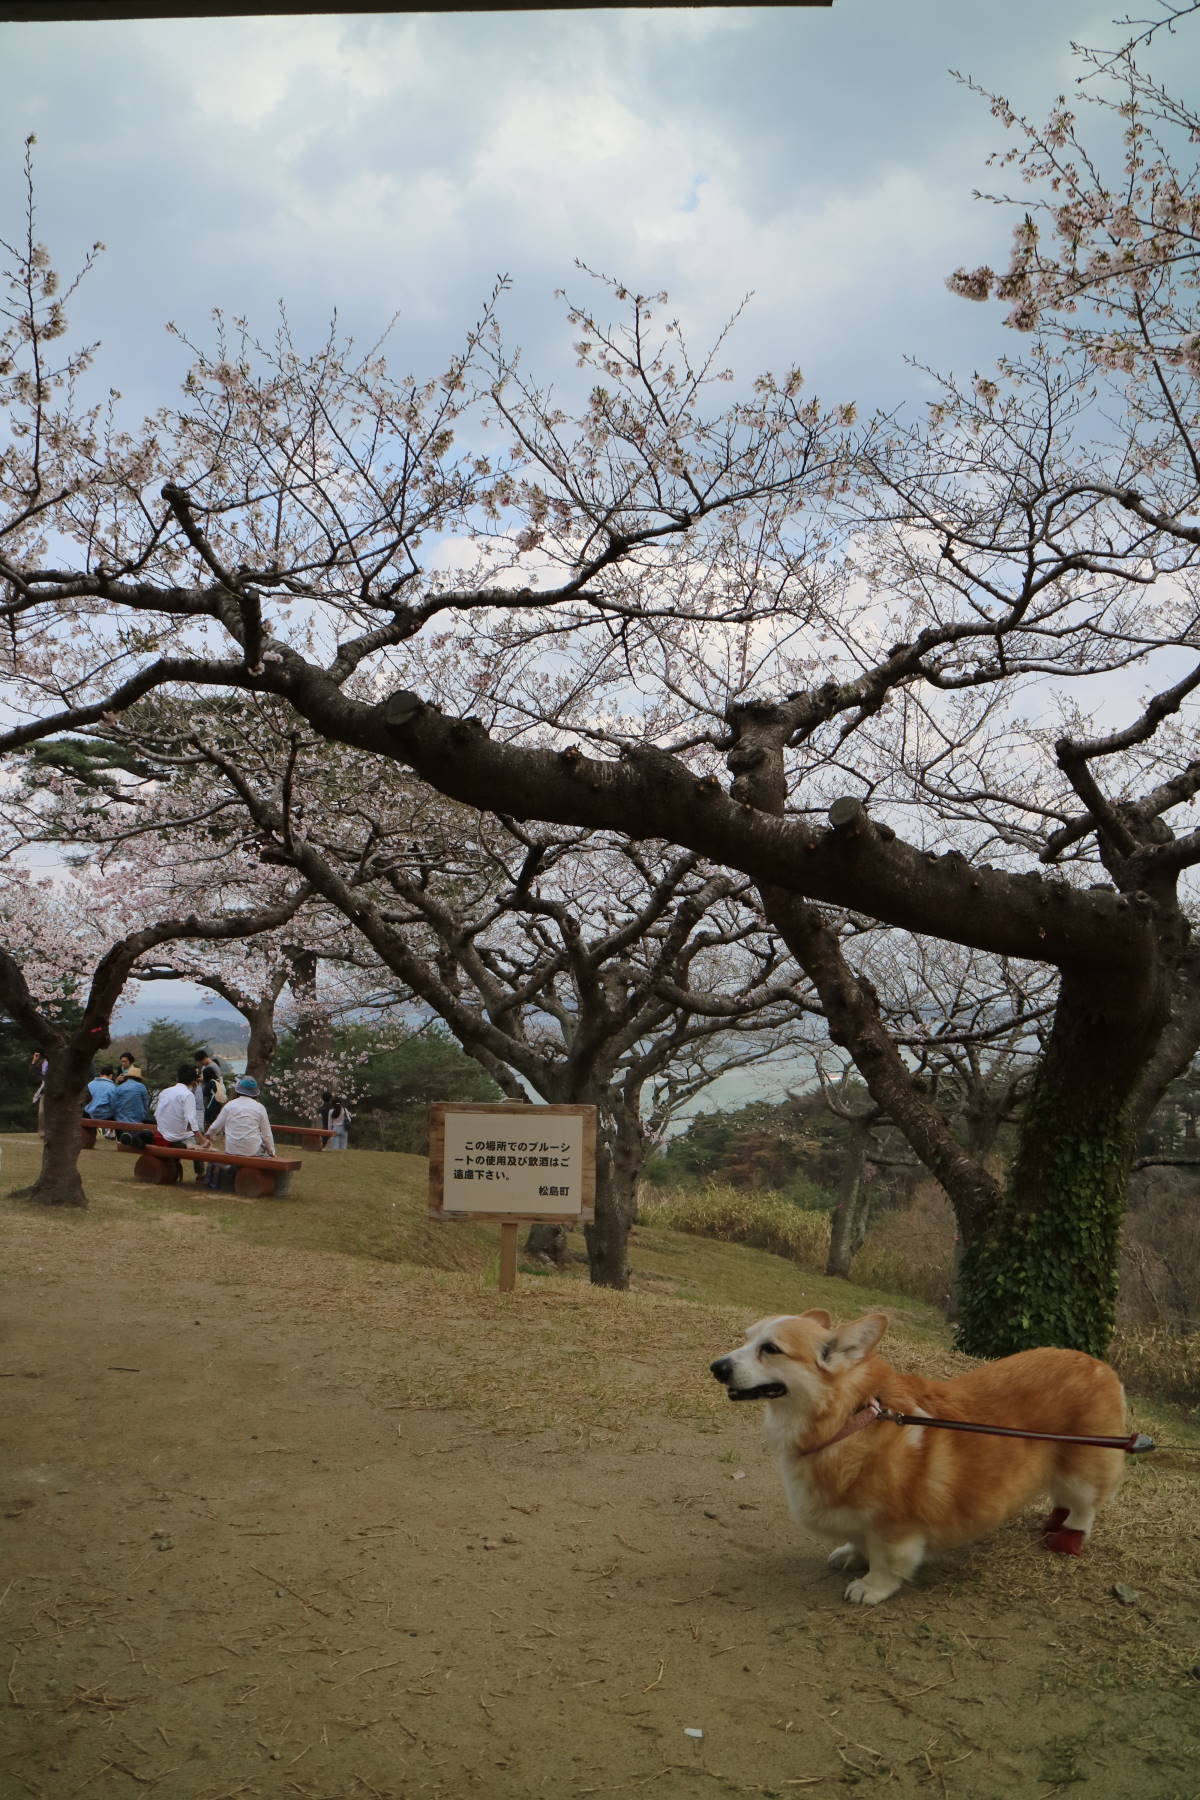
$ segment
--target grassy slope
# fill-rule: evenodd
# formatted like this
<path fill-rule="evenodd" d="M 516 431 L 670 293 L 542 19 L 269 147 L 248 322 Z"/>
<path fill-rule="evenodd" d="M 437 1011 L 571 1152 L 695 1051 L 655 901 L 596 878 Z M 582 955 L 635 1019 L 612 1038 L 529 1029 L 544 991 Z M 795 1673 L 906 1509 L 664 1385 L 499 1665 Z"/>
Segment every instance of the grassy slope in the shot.
<path fill-rule="evenodd" d="M 89 1195 L 96 1207 L 135 1205 L 145 1212 L 195 1213 L 246 1244 L 344 1255 L 435 1271 L 457 1271 L 494 1284 L 498 1267 L 498 1228 L 493 1225 L 439 1224 L 426 1218 L 426 1163 L 422 1157 L 355 1149 L 344 1154 L 301 1152 L 305 1164 L 287 1201 L 247 1203 L 185 1182 L 163 1189 L 132 1180 L 132 1157 L 103 1142 L 79 1161 Z M 826 1277 L 765 1251 L 656 1227 L 638 1227 L 630 1251 L 634 1291 L 659 1299 L 728 1310 L 746 1319 L 821 1305 L 842 1318 L 880 1307 L 893 1315 L 892 1355 L 899 1363 L 901 1346 L 918 1363 L 924 1355 L 948 1375 L 957 1361 L 949 1329 L 938 1310 L 917 1300 Z M 1200 1445 L 1200 1432 L 1179 1409 L 1138 1396 L 1137 1424 L 1174 1444 Z M 40 1159 L 40 1144 L 31 1134 L 1 1138 L 0 1192 L 32 1180 Z M 582 1235 L 572 1234 L 574 1280 L 586 1284 Z M 522 1259 L 521 1280 L 544 1279 L 544 1272 Z"/>

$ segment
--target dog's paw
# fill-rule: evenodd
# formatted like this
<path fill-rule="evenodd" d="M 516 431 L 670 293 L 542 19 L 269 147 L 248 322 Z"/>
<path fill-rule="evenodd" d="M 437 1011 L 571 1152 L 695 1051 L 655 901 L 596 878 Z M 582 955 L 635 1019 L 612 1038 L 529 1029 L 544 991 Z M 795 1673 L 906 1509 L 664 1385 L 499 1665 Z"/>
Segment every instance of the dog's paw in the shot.
<path fill-rule="evenodd" d="M 1080 1557 L 1084 1554 L 1085 1533 L 1081 1530 L 1063 1528 L 1044 1532 L 1043 1541 L 1046 1548 L 1057 1553 Z"/>
<path fill-rule="evenodd" d="M 845 1598 L 849 1603 L 865 1605 L 877 1605 L 895 1593 L 900 1585 L 900 1581 L 869 1574 L 850 1582 L 845 1591 Z"/>
<path fill-rule="evenodd" d="M 828 1557 L 827 1561 L 830 1568 L 838 1571 L 859 1569 L 864 1571 L 868 1565 L 866 1556 L 853 1543 L 846 1543 L 833 1550 Z"/>

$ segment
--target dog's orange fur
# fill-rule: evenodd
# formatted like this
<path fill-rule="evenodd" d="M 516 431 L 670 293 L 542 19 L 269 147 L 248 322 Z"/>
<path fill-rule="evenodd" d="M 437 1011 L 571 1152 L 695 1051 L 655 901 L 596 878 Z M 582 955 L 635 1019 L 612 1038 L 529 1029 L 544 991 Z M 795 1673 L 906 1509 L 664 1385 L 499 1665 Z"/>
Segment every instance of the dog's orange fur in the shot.
<path fill-rule="evenodd" d="M 870 1573 L 847 1590 L 847 1598 L 870 1603 L 885 1598 L 915 1571 L 926 1548 L 959 1545 L 997 1528 L 1043 1492 L 1065 1513 L 1066 1535 L 1080 1547 L 1098 1506 L 1111 1496 L 1123 1473 L 1122 1451 L 875 1422 L 832 1445 L 828 1441 L 874 1396 L 895 1411 L 1041 1431 L 1091 1436 L 1123 1436 L 1126 1432 L 1124 1391 L 1110 1366 L 1080 1352 L 1053 1348 L 1034 1349 L 985 1365 L 948 1382 L 900 1373 L 874 1352 L 888 1321 L 877 1313 L 835 1329 L 827 1312 L 814 1312 L 763 1321 L 748 1332 L 748 1345 L 731 1358 L 743 1387 L 757 1378 L 784 1382 L 788 1396 L 766 1401 L 766 1431 L 780 1465 L 794 1517 L 819 1532 L 847 1541 L 831 1560 L 840 1568 L 865 1559 Z"/>

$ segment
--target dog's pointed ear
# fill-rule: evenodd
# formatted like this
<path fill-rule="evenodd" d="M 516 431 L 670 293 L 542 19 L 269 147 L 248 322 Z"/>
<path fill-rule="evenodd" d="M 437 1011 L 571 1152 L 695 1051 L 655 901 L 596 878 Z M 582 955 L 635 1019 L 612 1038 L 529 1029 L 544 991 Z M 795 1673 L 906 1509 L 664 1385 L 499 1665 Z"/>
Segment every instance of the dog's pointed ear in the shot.
<path fill-rule="evenodd" d="M 823 1309 L 816 1308 L 805 1311 L 801 1316 L 811 1319 L 823 1328 L 828 1330 L 832 1325 L 832 1318 L 829 1312 Z"/>
<path fill-rule="evenodd" d="M 888 1322 L 886 1315 L 879 1313 L 871 1313 L 841 1326 L 823 1345 L 819 1354 L 819 1361 L 824 1368 L 834 1371 L 859 1363 L 872 1353 L 882 1337 Z"/>

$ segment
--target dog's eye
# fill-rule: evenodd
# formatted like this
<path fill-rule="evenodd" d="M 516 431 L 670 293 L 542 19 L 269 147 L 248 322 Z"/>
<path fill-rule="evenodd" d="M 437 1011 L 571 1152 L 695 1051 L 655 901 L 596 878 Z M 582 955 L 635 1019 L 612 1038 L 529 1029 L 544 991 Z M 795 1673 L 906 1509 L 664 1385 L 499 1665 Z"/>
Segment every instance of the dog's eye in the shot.
<path fill-rule="evenodd" d="M 759 1346 L 759 1355 L 776 1355 L 781 1353 L 777 1345 L 769 1341 Z"/>

